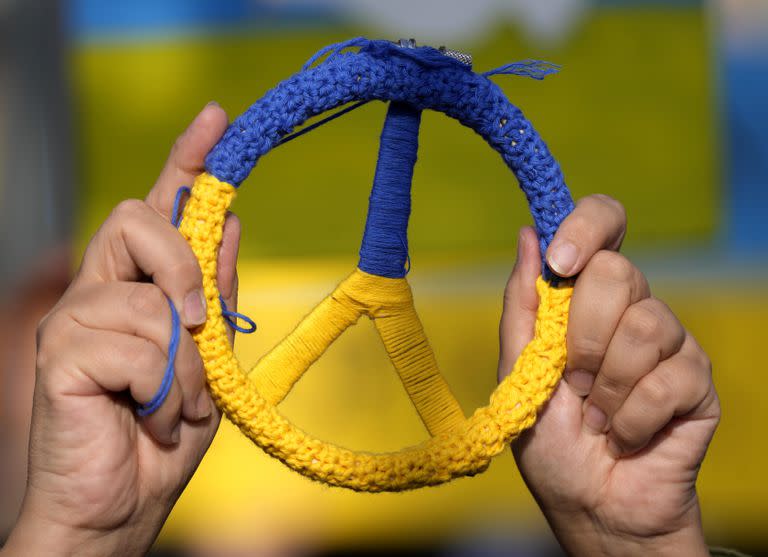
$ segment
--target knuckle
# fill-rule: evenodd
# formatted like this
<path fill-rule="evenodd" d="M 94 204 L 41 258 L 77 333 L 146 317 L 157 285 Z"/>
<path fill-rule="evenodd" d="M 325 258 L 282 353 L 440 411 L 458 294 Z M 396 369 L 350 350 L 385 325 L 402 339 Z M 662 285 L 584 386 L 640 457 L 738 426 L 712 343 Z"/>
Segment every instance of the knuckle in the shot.
<path fill-rule="evenodd" d="M 664 330 L 663 319 L 657 310 L 649 303 L 637 303 L 627 308 L 622 324 L 627 338 L 632 342 L 639 344 L 644 344 L 658 340 L 662 335 Z"/>
<path fill-rule="evenodd" d="M 626 378 L 615 375 L 609 375 L 604 373 L 599 376 L 593 389 L 592 397 L 604 403 L 604 406 L 609 406 L 615 408 L 626 396 L 634 384 Z"/>
<path fill-rule="evenodd" d="M 141 347 L 134 352 L 132 347 L 130 354 L 125 354 L 125 357 L 132 362 L 135 367 L 140 370 L 156 370 L 165 368 L 165 356 L 161 350 L 151 341 L 140 337 Z"/>
<path fill-rule="evenodd" d="M 591 230 L 592 228 L 590 220 L 580 212 L 574 211 L 568 218 L 570 225 L 576 228 L 587 230 Z"/>
<path fill-rule="evenodd" d="M 712 414 L 716 421 L 716 424 L 719 424 L 722 418 L 722 406 L 720 400 L 720 398 L 715 390 L 713 388 L 712 393 L 713 398 L 712 401 Z"/>
<path fill-rule="evenodd" d="M 177 421 L 182 412 L 183 398 L 181 387 L 178 380 L 178 377 L 174 377 L 166 398 L 156 415 L 162 412 L 166 418 L 170 417 L 173 421 Z"/>
<path fill-rule="evenodd" d="M 592 220 L 582 212 L 577 210 L 568 216 L 567 222 L 568 234 L 577 238 L 579 240 L 572 239 L 572 241 L 576 241 L 576 243 L 584 244 L 585 242 L 590 243 L 594 240 L 597 232 L 595 228 L 593 220 Z"/>
<path fill-rule="evenodd" d="M 656 373 L 650 376 L 641 385 L 644 401 L 648 408 L 656 411 L 669 408 L 673 403 L 674 390 L 670 380 L 666 375 Z"/>
<path fill-rule="evenodd" d="M 712 363 L 710 358 L 701 346 L 691 337 L 690 337 L 692 348 L 690 356 L 689 356 L 692 363 L 697 369 L 705 371 L 710 377 L 712 373 Z"/>
<path fill-rule="evenodd" d="M 701 349 L 696 355 L 696 363 L 699 368 L 706 371 L 707 375 L 710 376 L 712 375 L 713 367 L 711 360 L 707 354 Z"/>
<path fill-rule="evenodd" d="M 188 281 L 198 287 L 202 285 L 202 272 L 198 262 L 195 258 L 193 253 L 189 249 L 189 253 L 170 262 L 166 270 L 169 276 L 178 277 L 184 277 L 184 281 Z"/>
<path fill-rule="evenodd" d="M 142 214 L 147 208 L 146 204 L 142 201 L 138 199 L 129 199 L 121 201 L 112 212 L 112 217 L 117 219 L 132 218 L 139 214 Z"/>
<path fill-rule="evenodd" d="M 36 365 L 38 369 L 45 369 L 55 360 L 60 352 L 60 347 L 68 344 L 66 339 L 73 324 L 73 321 L 59 312 L 54 312 L 44 317 L 38 326 L 36 333 Z"/>
<path fill-rule="evenodd" d="M 679 372 L 681 377 L 679 380 L 683 387 L 685 392 L 690 394 L 692 400 L 696 400 L 700 402 L 704 401 L 714 389 L 711 373 L 711 365 L 705 355 L 702 359 L 697 353 L 683 360 L 687 363 Z"/>
<path fill-rule="evenodd" d="M 622 449 L 630 452 L 636 448 L 640 442 L 640 433 L 637 426 L 632 419 L 624 415 L 618 414 L 611 420 L 610 434 Z"/>
<path fill-rule="evenodd" d="M 174 142 L 170 149 L 168 158 L 173 161 L 177 159 L 179 154 L 181 151 L 185 136 L 185 133 L 183 133 L 177 137 Z"/>
<path fill-rule="evenodd" d="M 602 279 L 621 283 L 628 282 L 633 278 L 636 271 L 631 262 L 625 257 L 617 252 L 605 250 L 601 250 L 596 253 L 590 261 L 589 266 L 590 273 Z"/>
<path fill-rule="evenodd" d="M 616 216 L 620 222 L 625 223 L 627 219 L 626 209 L 622 203 L 609 195 L 598 193 L 591 196 L 600 204 L 608 207 Z"/>
<path fill-rule="evenodd" d="M 599 341 L 593 338 L 582 336 L 577 336 L 568 339 L 567 350 L 572 359 L 580 363 L 579 367 L 583 367 L 596 371 L 599 367 L 605 355 L 605 346 Z"/>
<path fill-rule="evenodd" d="M 136 283 L 131 289 L 126 298 L 129 309 L 139 317 L 155 319 L 165 316 L 168 311 L 168 305 L 165 296 L 159 288 L 153 284 L 143 283 Z"/>
<path fill-rule="evenodd" d="M 204 375 L 204 366 L 199 353 L 193 340 L 189 337 L 188 341 L 183 339 L 177 356 L 177 376 L 181 382 L 186 383 L 192 381 L 196 381 L 201 382 Z"/>

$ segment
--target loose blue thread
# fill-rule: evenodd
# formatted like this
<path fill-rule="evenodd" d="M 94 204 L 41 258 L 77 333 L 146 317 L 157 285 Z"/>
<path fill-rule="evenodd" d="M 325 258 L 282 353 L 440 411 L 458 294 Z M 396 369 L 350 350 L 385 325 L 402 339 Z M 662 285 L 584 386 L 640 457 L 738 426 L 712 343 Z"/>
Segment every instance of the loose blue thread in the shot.
<path fill-rule="evenodd" d="M 257 330 L 257 326 L 255 322 L 246 315 L 236 312 L 228 310 L 225 301 L 221 295 L 219 295 L 219 299 L 222 311 L 222 316 L 231 328 L 241 333 L 250 334 Z M 247 323 L 249 327 L 241 327 L 237 322 L 237 318 Z"/>
<path fill-rule="evenodd" d="M 168 298 L 172 318 L 171 329 L 171 338 L 169 344 L 167 366 L 160 387 L 152 399 L 146 404 L 137 406 L 137 414 L 142 417 L 152 414 L 163 404 L 169 393 L 175 373 L 175 359 L 179 344 L 181 327 L 179 315 L 171 300 Z M 252 319 L 242 314 L 228 310 L 223 297 L 219 295 L 222 311 L 222 315 L 230 327 L 239 332 L 249 334 L 256 331 L 257 325 Z M 190 195 L 191 189 L 185 186 L 177 189 L 171 214 L 171 224 L 178 228 L 182 219 L 182 201 L 185 194 Z M 241 327 L 237 322 L 237 318 L 247 323 L 249 327 Z"/>
<path fill-rule="evenodd" d="M 497 68 L 482 73 L 483 76 L 488 77 L 496 75 L 513 75 L 532 78 L 538 80 L 542 80 L 548 75 L 557 73 L 562 69 L 560 65 L 545 61 L 528 59 L 521 61 L 506 64 Z"/>
<path fill-rule="evenodd" d="M 344 49 L 356 47 L 363 47 L 369 44 L 371 42 L 364 37 L 358 37 L 344 41 L 328 45 L 316 52 L 302 67 L 302 71 L 306 71 L 311 68 L 314 63 L 325 55 L 329 53 L 327 60 L 329 60 Z"/>
<path fill-rule="evenodd" d="M 168 352 L 168 359 L 165 372 L 159 389 L 152 399 L 146 404 L 138 406 L 137 410 L 137 414 L 142 417 L 152 414 L 161 406 L 167 397 L 172 385 L 175 372 L 175 359 L 178 349 L 180 337 L 180 321 L 179 316 L 171 300 L 168 300 L 172 318 L 172 332 Z"/>
<path fill-rule="evenodd" d="M 185 194 L 189 195 L 191 192 L 190 188 L 186 186 L 183 186 L 178 189 L 176 193 L 172 210 L 171 215 L 171 223 L 174 227 L 178 228 L 180 226 L 182 218 L 181 203 L 182 199 Z"/>
<path fill-rule="evenodd" d="M 284 145 L 284 144 L 305 134 L 321 126 L 346 114 L 356 109 L 361 107 L 369 102 L 367 99 L 353 104 L 342 109 L 321 120 L 310 125 L 294 133 L 283 137 L 276 146 Z"/>
<path fill-rule="evenodd" d="M 167 298 L 172 316 L 171 337 L 169 344 L 167 366 L 160 387 L 152 399 L 146 404 L 137 406 L 137 414 L 142 417 L 152 414 L 162 405 L 167 397 L 170 390 L 175 372 L 175 358 L 178 348 L 180 336 L 180 321 L 178 313 L 170 298 Z M 189 194 L 191 190 L 187 187 L 180 187 L 175 196 L 171 217 L 171 223 L 177 228 L 181 221 L 181 215 L 180 210 L 181 200 L 184 194 Z"/>

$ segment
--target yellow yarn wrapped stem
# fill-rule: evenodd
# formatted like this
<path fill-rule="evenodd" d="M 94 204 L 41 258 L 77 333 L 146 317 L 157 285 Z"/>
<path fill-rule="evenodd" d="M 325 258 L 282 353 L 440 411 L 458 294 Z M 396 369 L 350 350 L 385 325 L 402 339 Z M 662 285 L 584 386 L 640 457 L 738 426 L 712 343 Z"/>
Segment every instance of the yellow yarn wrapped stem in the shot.
<path fill-rule="evenodd" d="M 357 269 L 324 300 L 280 343 L 257 364 L 250 374 L 255 389 L 271 404 L 279 403 L 303 374 L 346 329 L 364 315 L 373 319 L 387 351 L 411 400 L 430 434 L 434 435 L 448 431 L 464 420 L 464 413 L 438 370 L 437 363 L 414 307 L 410 287 L 405 279 L 375 276 Z"/>

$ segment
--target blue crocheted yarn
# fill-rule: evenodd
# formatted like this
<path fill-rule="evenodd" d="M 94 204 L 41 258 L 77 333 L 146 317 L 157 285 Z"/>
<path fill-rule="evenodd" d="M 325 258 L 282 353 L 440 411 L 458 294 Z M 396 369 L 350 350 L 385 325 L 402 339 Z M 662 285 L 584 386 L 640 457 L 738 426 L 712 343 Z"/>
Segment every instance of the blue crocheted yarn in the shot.
<path fill-rule="evenodd" d="M 206 159 L 206 170 L 221 180 L 239 187 L 260 158 L 280 142 L 281 138 L 312 117 L 353 101 L 380 100 L 407 104 L 418 110 L 429 109 L 444 113 L 477 132 L 498 152 L 517 178 L 529 204 L 539 238 L 542 258 L 559 225 L 574 207 L 560 168 L 544 142 L 518 108 L 510 103 L 500 88 L 483 75 L 475 73 L 467 66 L 431 47 L 403 48 L 387 41 L 358 39 L 339 45 L 332 45 L 320 52 L 331 52 L 330 56 L 317 66 L 308 68 L 281 82 L 236 119 Z M 359 48 L 358 52 L 341 52 L 350 45 Z"/>

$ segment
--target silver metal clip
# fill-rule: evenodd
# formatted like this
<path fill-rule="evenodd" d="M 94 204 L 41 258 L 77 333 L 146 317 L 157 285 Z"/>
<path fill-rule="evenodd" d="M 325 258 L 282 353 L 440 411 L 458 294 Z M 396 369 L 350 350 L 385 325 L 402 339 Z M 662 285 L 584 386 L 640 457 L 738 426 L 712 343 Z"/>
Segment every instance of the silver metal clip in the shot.
<path fill-rule="evenodd" d="M 473 60 L 471 54 L 451 49 L 444 46 L 440 46 L 438 50 L 445 55 L 449 57 L 453 58 L 466 65 L 472 67 Z"/>
<path fill-rule="evenodd" d="M 458 61 L 472 68 L 473 59 L 471 54 L 448 48 L 444 46 L 440 46 L 438 49 L 441 53 Z M 416 48 L 417 46 L 416 40 L 412 38 L 408 39 L 402 38 L 395 43 L 404 48 Z"/>

